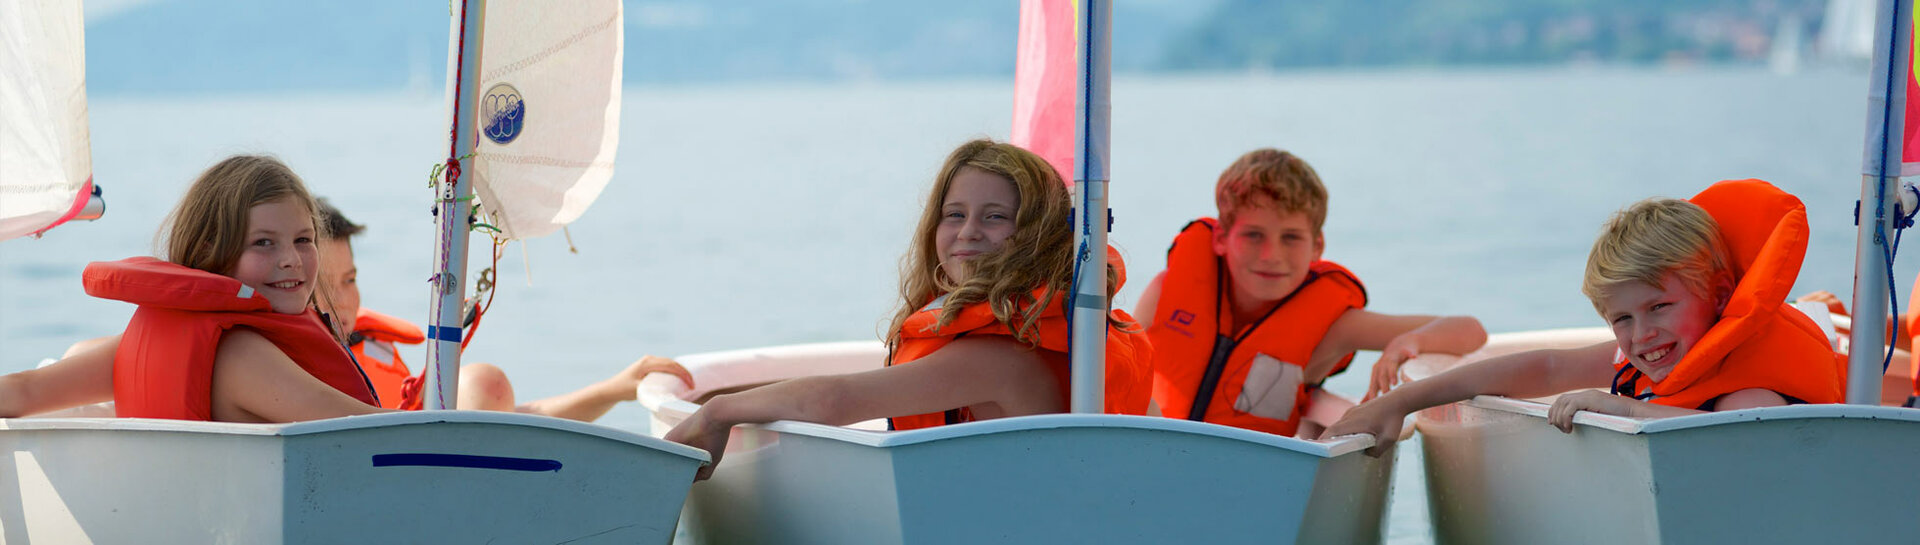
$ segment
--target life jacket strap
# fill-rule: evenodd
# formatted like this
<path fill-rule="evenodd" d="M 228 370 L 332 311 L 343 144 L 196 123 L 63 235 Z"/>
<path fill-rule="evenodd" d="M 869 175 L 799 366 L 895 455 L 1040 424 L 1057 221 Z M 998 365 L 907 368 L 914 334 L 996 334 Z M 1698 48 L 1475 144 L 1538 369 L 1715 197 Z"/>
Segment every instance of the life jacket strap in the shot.
<path fill-rule="evenodd" d="M 1633 392 L 1633 386 L 1645 375 L 1629 363 L 1617 371 L 1612 381 L 1610 392 L 1615 395 L 1623 396 L 1642 401 L 1648 401 L 1656 396 L 1650 391 L 1644 394 Z"/>
<path fill-rule="evenodd" d="M 1224 371 L 1225 366 L 1237 343 L 1228 334 L 1216 334 L 1216 339 L 1206 368 L 1186 418 L 1193 421 L 1203 421 Z"/>

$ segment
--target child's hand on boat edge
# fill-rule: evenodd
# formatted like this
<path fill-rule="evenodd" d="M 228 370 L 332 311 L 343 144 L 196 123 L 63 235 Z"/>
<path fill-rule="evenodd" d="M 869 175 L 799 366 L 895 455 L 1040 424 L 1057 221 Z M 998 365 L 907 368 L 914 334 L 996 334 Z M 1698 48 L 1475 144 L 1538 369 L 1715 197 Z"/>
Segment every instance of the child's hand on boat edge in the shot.
<path fill-rule="evenodd" d="M 1399 368 L 1408 360 L 1417 356 L 1422 352 L 1417 335 L 1403 334 L 1392 338 L 1387 345 L 1381 349 L 1381 356 L 1373 366 L 1371 378 L 1367 392 L 1363 398 L 1362 403 L 1368 402 L 1389 391 L 1399 383 Z"/>
<path fill-rule="evenodd" d="M 1387 452 L 1400 437 L 1407 413 L 1394 408 L 1390 400 L 1378 400 L 1358 405 L 1348 410 L 1344 416 L 1321 434 L 1318 440 L 1326 440 L 1344 435 L 1368 434 L 1375 438 L 1375 444 L 1366 451 L 1367 456 L 1377 457 Z"/>
<path fill-rule="evenodd" d="M 1604 391 L 1588 389 L 1563 394 L 1558 397 L 1549 409 L 1547 417 L 1548 422 L 1565 433 L 1571 433 L 1575 414 L 1581 411 L 1618 415 L 1632 415 L 1632 408 L 1627 398 Z"/>
<path fill-rule="evenodd" d="M 715 468 L 719 465 L 729 439 L 730 425 L 716 426 L 707 409 L 713 404 L 713 400 L 709 400 L 708 404 L 695 412 L 663 436 L 665 440 L 690 446 L 707 451 L 711 461 L 697 470 L 695 481 L 704 481 L 711 477 Z"/>

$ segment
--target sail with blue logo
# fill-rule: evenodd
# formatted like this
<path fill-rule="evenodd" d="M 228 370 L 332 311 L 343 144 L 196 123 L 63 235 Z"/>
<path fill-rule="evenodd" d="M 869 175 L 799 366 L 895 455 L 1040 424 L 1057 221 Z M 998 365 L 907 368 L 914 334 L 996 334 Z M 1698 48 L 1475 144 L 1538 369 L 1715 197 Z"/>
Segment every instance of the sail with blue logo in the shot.
<path fill-rule="evenodd" d="M 615 0 L 569 2 L 568 9 L 553 9 L 549 3 L 523 0 L 491 0 L 486 3 L 477 110 L 472 124 L 480 133 L 473 160 L 475 194 L 479 197 L 486 222 L 502 230 L 506 239 L 528 239 L 550 234 L 583 215 L 613 175 L 621 102 L 623 32 L 621 4 Z"/>

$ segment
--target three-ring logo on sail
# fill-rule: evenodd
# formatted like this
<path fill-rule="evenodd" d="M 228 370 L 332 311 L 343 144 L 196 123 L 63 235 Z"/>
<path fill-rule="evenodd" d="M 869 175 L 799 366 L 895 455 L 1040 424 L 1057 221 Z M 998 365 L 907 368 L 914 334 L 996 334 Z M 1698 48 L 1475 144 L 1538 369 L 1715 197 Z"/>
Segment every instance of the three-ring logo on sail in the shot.
<path fill-rule="evenodd" d="M 504 145 L 509 143 L 520 135 L 524 126 L 526 112 L 524 101 L 518 90 L 508 84 L 502 83 L 491 87 L 479 101 L 479 111 L 480 123 L 483 134 L 494 143 Z"/>

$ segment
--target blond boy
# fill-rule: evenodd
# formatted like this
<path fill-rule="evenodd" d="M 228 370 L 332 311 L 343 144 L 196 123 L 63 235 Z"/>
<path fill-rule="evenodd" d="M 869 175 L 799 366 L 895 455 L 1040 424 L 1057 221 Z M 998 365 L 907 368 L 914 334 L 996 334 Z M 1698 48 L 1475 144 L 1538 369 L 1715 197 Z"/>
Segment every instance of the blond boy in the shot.
<path fill-rule="evenodd" d="M 1663 417 L 1799 403 L 1833 403 L 1842 399 L 1840 366 L 1817 325 L 1783 302 L 1804 255 L 1806 224 L 1801 202 L 1762 181 L 1743 180 L 1719 183 L 1689 201 L 1659 198 L 1638 202 L 1610 218 L 1591 250 L 1582 289 L 1612 330 L 1615 340 L 1575 349 L 1530 351 L 1491 359 L 1411 383 L 1349 411 L 1327 434 L 1371 433 L 1382 442 L 1376 454 L 1398 437 L 1405 416 L 1417 410 L 1486 394 L 1525 398 L 1562 393 L 1549 410 L 1548 422 L 1569 433 L 1574 413 L 1585 411 L 1635 417 Z"/>

